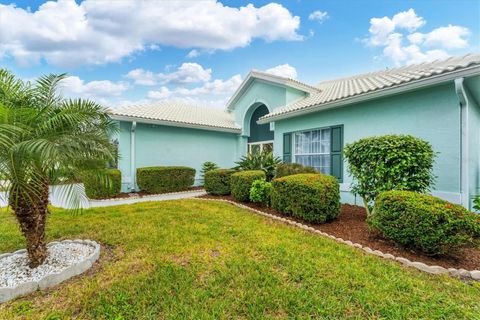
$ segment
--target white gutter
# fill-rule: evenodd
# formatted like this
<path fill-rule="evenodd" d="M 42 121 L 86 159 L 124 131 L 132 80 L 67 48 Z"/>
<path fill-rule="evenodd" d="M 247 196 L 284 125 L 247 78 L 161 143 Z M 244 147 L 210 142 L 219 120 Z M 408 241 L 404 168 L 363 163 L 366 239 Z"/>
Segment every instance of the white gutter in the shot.
<path fill-rule="evenodd" d="M 135 191 L 136 185 L 136 161 L 135 156 L 136 152 L 135 139 L 135 134 L 137 123 L 136 121 L 132 121 L 131 131 L 130 144 L 131 157 L 130 162 L 131 166 L 130 171 L 131 169 L 131 191 Z"/>
<path fill-rule="evenodd" d="M 258 120 L 257 124 L 263 124 L 280 120 L 311 113 L 349 105 L 376 99 L 383 97 L 406 92 L 450 81 L 460 77 L 466 77 L 480 74 L 480 66 L 475 66 L 448 73 L 408 82 L 402 85 L 381 89 L 366 93 L 344 98 L 336 101 L 310 106 L 303 109 L 282 113 L 275 115 L 268 115 Z"/>
<path fill-rule="evenodd" d="M 168 126 L 188 128 L 198 129 L 203 130 L 224 132 L 231 133 L 241 133 L 241 129 L 239 128 L 218 127 L 205 125 L 196 124 L 192 124 L 180 122 L 161 120 L 152 119 L 137 117 L 112 114 L 111 113 L 110 118 L 116 120 L 121 121 L 132 122 L 136 122 L 150 124 Z"/>
<path fill-rule="evenodd" d="M 469 194 L 469 110 L 470 106 L 465 87 L 464 86 L 464 78 L 455 79 L 455 91 L 458 97 L 460 108 L 460 147 L 461 151 L 460 172 L 460 182 L 461 204 L 468 209 L 470 205 Z"/>

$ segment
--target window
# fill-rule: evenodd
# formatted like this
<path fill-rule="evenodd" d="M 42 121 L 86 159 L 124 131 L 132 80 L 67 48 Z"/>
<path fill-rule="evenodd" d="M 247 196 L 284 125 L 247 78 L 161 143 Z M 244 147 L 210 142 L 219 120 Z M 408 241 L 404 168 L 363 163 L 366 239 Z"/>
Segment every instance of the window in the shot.
<path fill-rule="evenodd" d="M 248 153 L 254 153 L 269 152 L 273 152 L 273 141 L 264 141 L 260 142 L 250 143 L 248 145 Z"/>
<path fill-rule="evenodd" d="M 313 167 L 320 172 L 327 174 L 331 174 L 331 131 L 331 128 L 321 129 L 294 133 L 294 162 L 307 166 Z"/>

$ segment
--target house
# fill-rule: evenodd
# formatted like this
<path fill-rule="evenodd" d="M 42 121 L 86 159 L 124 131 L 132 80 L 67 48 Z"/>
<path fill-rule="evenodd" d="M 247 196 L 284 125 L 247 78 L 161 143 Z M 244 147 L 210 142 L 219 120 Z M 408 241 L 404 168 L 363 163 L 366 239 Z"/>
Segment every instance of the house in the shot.
<path fill-rule="evenodd" d="M 349 192 L 351 180 L 342 153 L 344 145 L 364 137 L 387 134 L 410 134 L 429 141 L 438 154 L 434 169 L 437 179 L 432 194 L 469 208 L 473 198 L 480 190 L 480 55 L 472 54 L 461 57 L 386 70 L 322 82 L 314 85 L 257 71 L 251 71 L 229 101 L 224 111 L 172 103 L 165 103 L 157 105 L 120 107 L 112 110 L 112 117 L 120 122 L 119 149 L 121 156 L 119 166 L 123 176 L 123 191 L 135 189 L 135 170 L 140 167 L 159 165 L 183 165 L 193 167 L 197 170 L 196 184 L 200 184 L 200 169 L 203 162 L 212 161 L 223 167 L 232 167 L 237 160 L 248 152 L 271 150 L 286 162 L 296 162 L 315 167 L 319 171 L 337 177 L 341 183 L 342 201 L 353 203 L 355 196 Z"/>

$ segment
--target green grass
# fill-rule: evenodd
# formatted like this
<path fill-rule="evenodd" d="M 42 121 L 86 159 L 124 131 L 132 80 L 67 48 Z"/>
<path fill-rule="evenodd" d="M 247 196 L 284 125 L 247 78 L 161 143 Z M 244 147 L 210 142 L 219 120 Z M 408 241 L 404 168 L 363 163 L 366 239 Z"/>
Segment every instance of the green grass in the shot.
<path fill-rule="evenodd" d="M 45 292 L 39 292 L 0 306 L 0 318 L 51 319 L 69 319 L 73 317 L 84 319 L 233 319 L 319 318 L 458 319 L 474 319 L 480 317 L 480 285 L 476 283 L 467 284 L 446 276 L 433 276 L 375 257 L 316 235 L 270 220 L 229 204 L 196 200 L 179 200 L 86 210 L 78 214 L 56 208 L 48 219 L 48 240 L 83 238 L 93 239 L 104 245 L 100 262 L 94 271 Z M 9 252 L 25 246 L 12 214 L 0 210 L 0 252 Z"/>

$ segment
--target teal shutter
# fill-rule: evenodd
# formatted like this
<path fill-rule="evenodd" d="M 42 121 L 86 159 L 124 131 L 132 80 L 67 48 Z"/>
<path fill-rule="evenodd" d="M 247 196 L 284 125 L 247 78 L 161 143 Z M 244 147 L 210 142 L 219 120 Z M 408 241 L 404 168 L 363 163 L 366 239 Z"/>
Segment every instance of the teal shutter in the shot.
<path fill-rule="evenodd" d="M 343 158 L 342 154 L 343 150 L 343 124 L 338 126 L 331 127 L 331 175 L 337 178 L 341 183 L 343 179 Z"/>
<path fill-rule="evenodd" d="M 286 163 L 291 163 L 292 161 L 292 133 L 284 133 L 283 138 L 283 162 Z"/>

